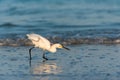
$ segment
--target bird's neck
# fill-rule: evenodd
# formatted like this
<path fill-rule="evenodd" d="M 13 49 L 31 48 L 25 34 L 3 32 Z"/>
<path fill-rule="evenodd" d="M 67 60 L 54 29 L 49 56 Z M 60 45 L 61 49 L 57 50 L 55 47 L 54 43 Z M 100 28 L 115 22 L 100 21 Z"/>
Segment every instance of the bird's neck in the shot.
<path fill-rule="evenodd" d="M 55 44 L 51 45 L 51 46 L 49 50 L 51 52 L 55 53 L 56 51 L 56 44 Z"/>

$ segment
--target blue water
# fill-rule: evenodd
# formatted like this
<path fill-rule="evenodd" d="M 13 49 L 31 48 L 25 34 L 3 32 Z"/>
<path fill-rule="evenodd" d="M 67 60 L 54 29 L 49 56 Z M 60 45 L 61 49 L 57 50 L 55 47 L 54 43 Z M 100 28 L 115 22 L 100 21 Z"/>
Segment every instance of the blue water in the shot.
<path fill-rule="evenodd" d="M 69 44 L 89 43 L 91 43 L 91 39 L 93 44 L 94 41 L 97 43 L 104 43 L 106 40 L 106 43 L 113 43 L 117 40 L 119 40 L 120 34 L 120 0 L 58 0 L 9 0 L 0 0 L 0 43 L 5 45 L 8 43 L 12 43 L 16 42 L 16 40 L 20 43 L 19 39 L 20 40 L 22 39 L 24 44 L 26 38 L 26 34 L 29 33 L 37 33 L 42 35 L 46 37 L 52 41 L 53 42 L 57 42 L 58 38 L 61 43 L 65 42 Z M 84 40 L 88 40 L 88 42 L 86 41 Z"/>

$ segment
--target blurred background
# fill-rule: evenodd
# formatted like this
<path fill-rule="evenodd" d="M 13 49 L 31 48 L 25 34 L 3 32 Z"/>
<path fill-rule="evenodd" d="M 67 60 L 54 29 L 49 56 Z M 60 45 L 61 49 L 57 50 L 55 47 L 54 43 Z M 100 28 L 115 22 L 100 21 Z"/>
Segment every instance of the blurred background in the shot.
<path fill-rule="evenodd" d="M 118 0 L 0 0 L 0 45 L 14 45 L 12 44 L 19 45 L 29 45 L 29 43 L 25 44 L 26 40 L 26 34 L 29 33 L 37 33 L 42 35 L 46 37 L 53 42 L 59 42 L 67 44 L 71 44 L 90 43 L 95 43 L 93 42 L 100 43 L 119 43 L 120 31 L 120 1 Z"/>

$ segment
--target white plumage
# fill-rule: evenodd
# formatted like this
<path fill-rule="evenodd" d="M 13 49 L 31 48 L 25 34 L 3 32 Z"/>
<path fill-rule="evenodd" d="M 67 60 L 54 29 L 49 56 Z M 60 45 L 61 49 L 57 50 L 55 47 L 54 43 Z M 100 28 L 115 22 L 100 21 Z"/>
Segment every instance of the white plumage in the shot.
<path fill-rule="evenodd" d="M 30 39 L 31 40 L 35 47 L 41 48 L 45 50 L 51 49 L 50 48 L 50 42 L 45 38 L 40 35 L 36 34 L 27 34 L 29 40 Z"/>
<path fill-rule="evenodd" d="M 52 53 L 56 52 L 56 48 L 64 48 L 68 50 L 69 50 L 69 49 L 58 43 L 56 44 L 52 44 L 52 46 L 50 42 L 48 42 L 50 41 L 40 35 L 32 33 L 33 34 L 27 34 L 28 39 L 31 40 L 34 45 L 35 46 L 29 49 L 30 59 L 31 61 L 31 50 L 35 47 L 42 48 L 40 49 L 46 50 L 50 52 L 54 52 Z M 43 57 L 45 60 L 49 60 L 45 57 L 45 53 L 44 52 Z"/>

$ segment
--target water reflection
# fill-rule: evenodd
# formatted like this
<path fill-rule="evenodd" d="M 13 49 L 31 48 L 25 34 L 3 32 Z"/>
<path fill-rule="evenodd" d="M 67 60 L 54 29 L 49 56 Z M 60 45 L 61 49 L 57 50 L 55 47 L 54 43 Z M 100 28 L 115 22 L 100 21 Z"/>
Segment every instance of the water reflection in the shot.
<path fill-rule="evenodd" d="M 49 61 L 41 63 L 40 63 L 32 68 L 32 74 L 34 75 L 33 78 L 34 76 L 33 80 L 53 80 L 54 79 L 59 80 L 59 77 L 56 76 L 62 72 L 62 71 L 61 67 L 56 64 L 58 63 L 54 62 L 49 62 L 51 61 L 47 62 Z"/>
<path fill-rule="evenodd" d="M 51 63 L 53 62 L 47 63 L 45 62 L 41 64 L 36 66 L 33 70 L 33 74 L 38 74 L 36 75 L 41 74 L 57 74 L 61 72 L 62 72 L 61 68 L 56 65 L 58 64 L 54 63 Z"/>

